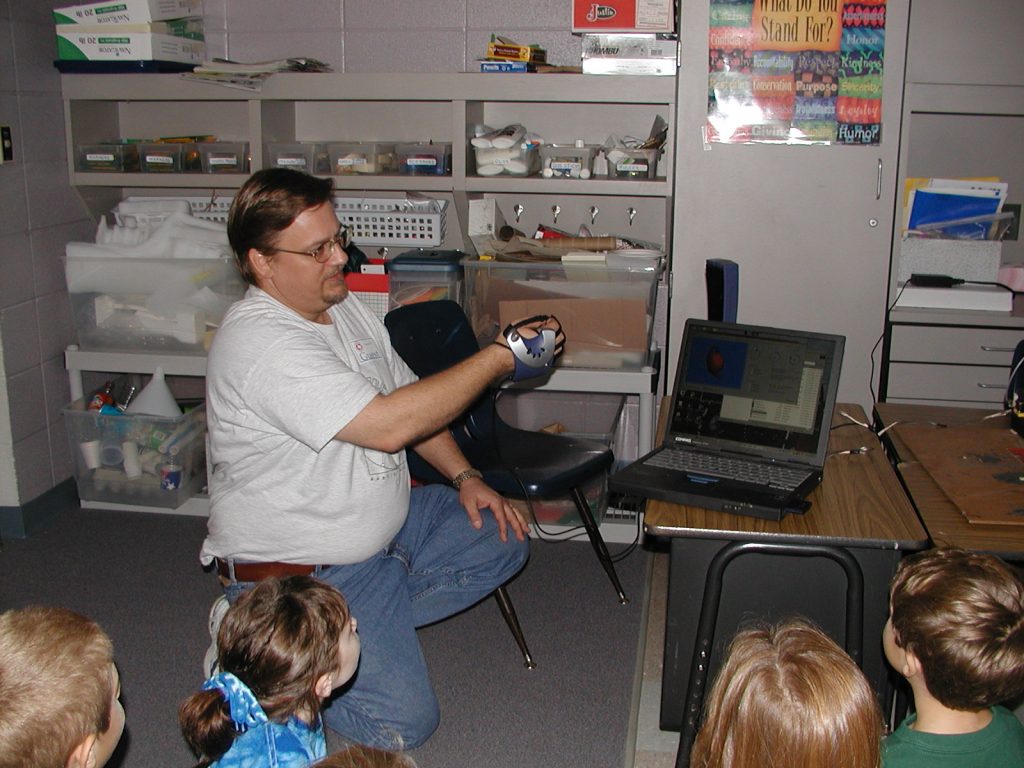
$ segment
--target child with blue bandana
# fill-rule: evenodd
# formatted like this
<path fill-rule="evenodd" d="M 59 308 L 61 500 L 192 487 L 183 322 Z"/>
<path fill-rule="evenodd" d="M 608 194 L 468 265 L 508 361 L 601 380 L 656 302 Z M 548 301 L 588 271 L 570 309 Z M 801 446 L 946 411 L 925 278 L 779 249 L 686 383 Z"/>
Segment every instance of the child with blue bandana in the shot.
<path fill-rule="evenodd" d="M 178 711 L 184 737 L 199 758 L 201 768 L 303 768 L 326 755 L 326 741 L 319 713 L 324 700 L 353 677 L 359 661 L 360 645 L 355 622 L 342 595 L 334 588 L 308 576 L 265 579 L 241 596 L 226 614 L 217 634 L 219 673 L 207 680 L 199 691 L 184 701 Z"/>

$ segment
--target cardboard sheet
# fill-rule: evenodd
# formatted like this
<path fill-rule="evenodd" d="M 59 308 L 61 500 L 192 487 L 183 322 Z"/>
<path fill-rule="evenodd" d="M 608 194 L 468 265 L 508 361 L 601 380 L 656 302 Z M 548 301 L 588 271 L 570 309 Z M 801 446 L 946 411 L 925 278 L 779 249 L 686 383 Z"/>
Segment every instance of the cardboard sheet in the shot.
<path fill-rule="evenodd" d="M 901 436 L 935 482 L 971 523 L 1010 525 L 1024 525 L 1024 439 L 1008 428 L 995 429 L 987 424 L 939 428 L 927 425 L 908 425 L 901 429 Z"/>

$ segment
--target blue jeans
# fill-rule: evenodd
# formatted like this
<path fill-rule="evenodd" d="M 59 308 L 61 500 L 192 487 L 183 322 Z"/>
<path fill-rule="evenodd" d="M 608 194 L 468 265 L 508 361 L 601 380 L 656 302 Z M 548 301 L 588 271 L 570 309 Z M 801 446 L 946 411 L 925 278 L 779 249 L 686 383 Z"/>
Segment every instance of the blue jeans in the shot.
<path fill-rule="evenodd" d="M 412 489 L 408 519 L 391 543 L 376 556 L 357 564 L 319 567 L 313 576 L 336 587 L 345 597 L 357 622 L 362 646 L 360 665 L 352 683 L 331 701 L 322 714 L 325 724 L 353 742 L 393 750 L 412 749 L 424 743 L 439 725 L 439 709 L 415 629 L 449 617 L 488 596 L 522 569 L 528 556 L 528 541 L 518 542 L 510 532 L 507 543 L 500 540 L 497 526 L 489 510 L 481 510 L 484 524 L 480 531 L 472 527 L 454 489 L 436 484 Z M 233 582 L 224 591 L 232 602 L 253 583 Z"/>

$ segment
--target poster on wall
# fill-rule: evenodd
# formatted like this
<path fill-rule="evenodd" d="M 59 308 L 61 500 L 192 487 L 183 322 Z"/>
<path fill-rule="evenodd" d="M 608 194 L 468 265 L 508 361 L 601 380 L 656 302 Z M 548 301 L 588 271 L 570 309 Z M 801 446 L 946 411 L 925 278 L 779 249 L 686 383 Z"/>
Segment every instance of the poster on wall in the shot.
<path fill-rule="evenodd" d="M 707 141 L 722 143 L 754 143 L 872 145 L 880 143 L 886 0 L 862 0 L 853 3 L 840 0 L 711 0 L 710 11 Z"/>

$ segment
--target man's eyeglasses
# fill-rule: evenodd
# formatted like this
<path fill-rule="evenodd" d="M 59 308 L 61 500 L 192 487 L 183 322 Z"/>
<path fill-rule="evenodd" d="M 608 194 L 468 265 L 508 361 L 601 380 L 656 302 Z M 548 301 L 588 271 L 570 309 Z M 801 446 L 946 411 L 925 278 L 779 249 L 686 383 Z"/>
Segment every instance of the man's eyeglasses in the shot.
<path fill-rule="evenodd" d="M 304 251 L 300 251 L 274 247 L 273 251 L 283 252 L 309 256 L 314 259 L 317 263 L 326 263 L 332 256 L 334 247 L 344 250 L 351 244 L 351 233 L 349 228 L 345 225 L 341 225 L 336 235 L 322 243 L 312 250 Z"/>

